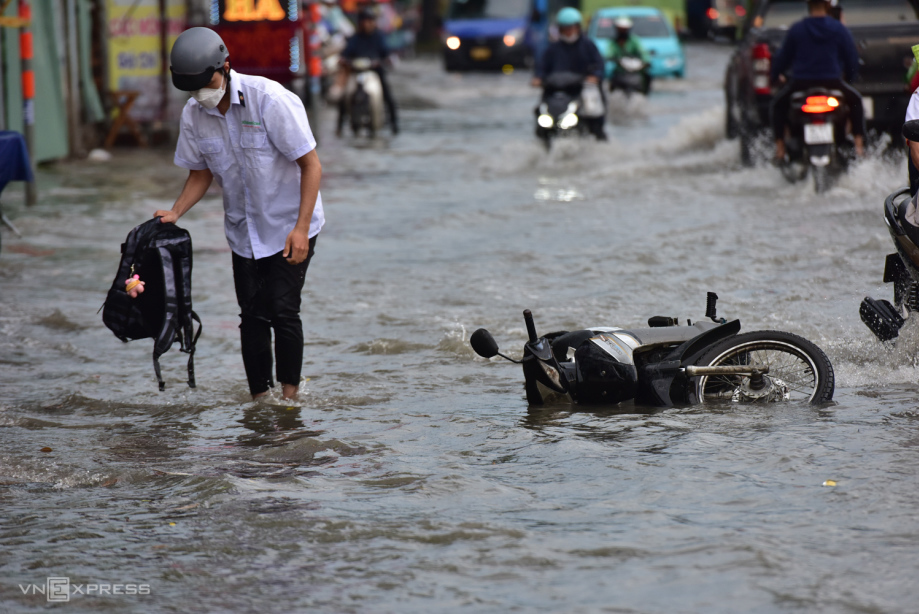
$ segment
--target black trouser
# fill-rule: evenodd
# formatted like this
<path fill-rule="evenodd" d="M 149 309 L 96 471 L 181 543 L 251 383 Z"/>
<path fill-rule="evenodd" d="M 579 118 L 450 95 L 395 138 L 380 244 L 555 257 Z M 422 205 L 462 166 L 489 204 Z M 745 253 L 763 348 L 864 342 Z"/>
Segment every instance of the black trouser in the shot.
<path fill-rule="evenodd" d="M 272 373 L 271 331 L 274 328 L 275 342 L 274 354 L 277 380 L 283 384 L 299 385 L 301 375 L 303 354 L 303 333 L 300 315 L 301 294 L 307 269 L 315 251 L 316 236 L 309 240 L 309 254 L 301 264 L 291 265 L 283 257 L 281 252 L 262 259 L 245 258 L 233 253 L 232 260 L 237 299 L 241 310 L 240 316 L 241 348 L 251 395 L 263 393 L 273 386 Z"/>
<path fill-rule="evenodd" d="M 396 105 L 385 72 L 380 66 L 373 69 L 379 77 L 384 100 L 390 120 L 391 127 L 394 132 L 398 132 L 398 121 Z M 337 130 L 340 134 L 343 129 L 347 112 L 347 95 L 345 92 L 339 100 L 339 109 L 337 126 Z"/>
<path fill-rule="evenodd" d="M 861 94 L 849 84 L 840 79 L 830 80 L 792 80 L 774 96 L 771 107 L 773 133 L 776 140 L 784 140 L 790 107 L 790 101 L 793 93 L 816 87 L 842 91 L 849 109 L 849 116 L 852 126 L 853 135 L 864 137 L 866 132 L 864 109 Z"/>

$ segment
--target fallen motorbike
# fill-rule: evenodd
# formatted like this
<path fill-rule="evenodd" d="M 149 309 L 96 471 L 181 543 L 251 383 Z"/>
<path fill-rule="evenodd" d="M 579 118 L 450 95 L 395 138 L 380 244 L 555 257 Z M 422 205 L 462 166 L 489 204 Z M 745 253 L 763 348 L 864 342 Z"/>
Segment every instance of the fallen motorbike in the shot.
<path fill-rule="evenodd" d="M 855 148 L 845 134 L 849 113 L 842 91 L 820 88 L 813 88 L 792 94 L 788 123 L 790 135 L 786 140 L 787 160 L 781 167 L 784 178 L 793 184 L 804 179 L 812 173 L 816 192 L 821 193 L 831 188 L 834 181 L 845 170 Z"/>
<path fill-rule="evenodd" d="M 376 70 L 379 66 L 379 61 L 366 58 L 354 58 L 349 62 L 350 74 L 345 96 L 347 111 L 353 133 L 357 136 L 365 129 L 372 139 L 383 126 L 384 120 L 384 101 L 382 84 Z"/>
<path fill-rule="evenodd" d="M 610 82 L 610 91 L 622 91 L 628 98 L 637 93 L 647 95 L 650 90 L 650 77 L 648 73 L 648 66 L 641 58 L 632 56 L 624 56 L 615 62 Z"/>
<path fill-rule="evenodd" d="M 877 300 L 866 296 L 860 307 L 860 316 L 863 321 L 882 342 L 897 339 L 900 330 L 912 312 L 919 312 L 919 209 L 919 200 L 910 197 L 910 190 L 907 186 L 891 194 L 885 199 L 884 208 L 885 221 L 895 248 L 896 252 L 887 256 L 883 281 L 894 285 L 894 303 L 884 300 Z M 902 134 L 907 140 L 919 142 L 919 119 L 905 123 Z"/>
<path fill-rule="evenodd" d="M 547 150 L 551 148 L 552 140 L 561 136 L 582 135 L 590 131 L 589 122 L 602 121 L 606 113 L 598 86 L 586 86 L 582 74 L 567 72 L 557 72 L 549 75 L 543 80 L 543 93 L 542 98 L 536 110 L 536 135 L 544 144 Z"/>
<path fill-rule="evenodd" d="M 707 317 L 712 321 L 679 326 L 674 318 L 657 316 L 648 319 L 649 328 L 629 329 L 602 327 L 569 332 L 565 331 L 538 336 L 530 310 L 523 311 L 529 338 L 520 361 L 500 354 L 496 341 L 486 329 L 477 329 L 469 340 L 475 352 L 485 358 L 500 356 L 523 367 L 528 404 L 536 406 L 559 399 L 585 404 L 614 404 L 633 399 L 638 404 L 663 407 L 722 399 L 740 403 L 773 402 L 795 400 L 822 403 L 831 401 L 834 391 L 834 373 L 830 361 L 820 348 L 800 336 L 780 331 L 761 331 L 739 334 L 740 322 L 716 318 L 716 294 L 708 293 Z"/>

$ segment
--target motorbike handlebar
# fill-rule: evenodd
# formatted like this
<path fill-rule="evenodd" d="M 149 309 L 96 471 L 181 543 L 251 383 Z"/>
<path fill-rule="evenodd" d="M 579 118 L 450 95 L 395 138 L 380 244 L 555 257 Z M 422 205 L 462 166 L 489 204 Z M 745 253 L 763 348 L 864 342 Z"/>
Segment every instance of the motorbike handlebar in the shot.
<path fill-rule="evenodd" d="M 538 340 L 538 336 L 536 332 L 535 325 L 532 315 L 531 311 L 527 309 L 523 311 L 523 314 L 530 342 L 535 342 Z"/>

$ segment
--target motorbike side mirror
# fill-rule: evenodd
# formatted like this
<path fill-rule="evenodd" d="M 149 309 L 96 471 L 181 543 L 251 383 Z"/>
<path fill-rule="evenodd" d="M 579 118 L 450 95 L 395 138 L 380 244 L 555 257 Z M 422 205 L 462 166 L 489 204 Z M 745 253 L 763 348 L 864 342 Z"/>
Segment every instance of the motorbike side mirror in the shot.
<path fill-rule="evenodd" d="M 912 120 L 904 123 L 902 130 L 902 136 L 909 141 L 919 142 L 919 120 Z"/>
<path fill-rule="evenodd" d="M 480 356 L 484 358 L 491 358 L 499 354 L 499 350 L 498 345 L 491 334 L 485 329 L 477 329 L 472 335 L 470 339 L 470 343 L 474 351 Z"/>

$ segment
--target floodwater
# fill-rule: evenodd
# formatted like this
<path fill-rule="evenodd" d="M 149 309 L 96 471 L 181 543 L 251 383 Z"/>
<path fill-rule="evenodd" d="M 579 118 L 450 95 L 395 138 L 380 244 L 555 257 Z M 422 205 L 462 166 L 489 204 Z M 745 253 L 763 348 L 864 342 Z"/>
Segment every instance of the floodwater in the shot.
<path fill-rule="evenodd" d="M 0 611 L 112 612 L 908 612 L 919 602 L 917 558 L 919 543 L 919 330 L 908 327 L 895 350 L 882 347 L 858 318 L 862 296 L 890 297 L 881 275 L 890 244 L 882 216 L 883 197 L 904 182 L 904 159 L 871 155 L 822 198 L 809 183 L 788 186 L 773 168 L 740 169 L 736 143 L 724 140 L 721 83 L 728 47 L 691 46 L 687 80 L 660 83 L 647 101 L 621 106 L 609 143 L 563 142 L 548 156 L 532 137 L 533 92 L 525 75 L 444 75 L 433 61 L 405 62 L 395 80 L 403 106 L 403 135 L 374 142 L 330 136 L 330 116 L 320 127 L 327 219 L 304 290 L 305 362 L 300 405 L 250 402 L 238 349 L 238 318 L 218 195 L 211 195 L 181 220 L 195 241 L 194 301 L 205 325 L 196 359 L 199 387 L 189 391 L 183 380 L 185 355 L 173 350 L 162 359 L 167 391 L 157 392 L 147 340 L 121 344 L 96 315 L 117 266 L 120 243 L 130 228 L 171 203 L 184 182 L 168 151 L 122 151 L 108 164 L 64 163 L 41 172 L 39 206 L 23 209 L 18 186 L 7 189 L 4 208 L 25 234 L 20 240 L 3 228 L 0 286 Z M 579 413 L 566 405 L 528 411 L 519 366 L 477 358 L 467 346 L 470 332 L 485 325 L 508 353 L 519 356 L 525 336 L 521 310 L 531 308 L 541 331 L 600 325 L 640 326 L 652 314 L 701 319 L 707 290 L 720 294 L 719 315 L 741 318 L 745 330 L 778 329 L 805 335 L 825 349 L 835 365 L 838 389 L 833 405 L 708 406 L 657 411 L 631 406 Z M 70 578 L 70 603 L 49 604 L 43 594 L 49 577 Z"/>

